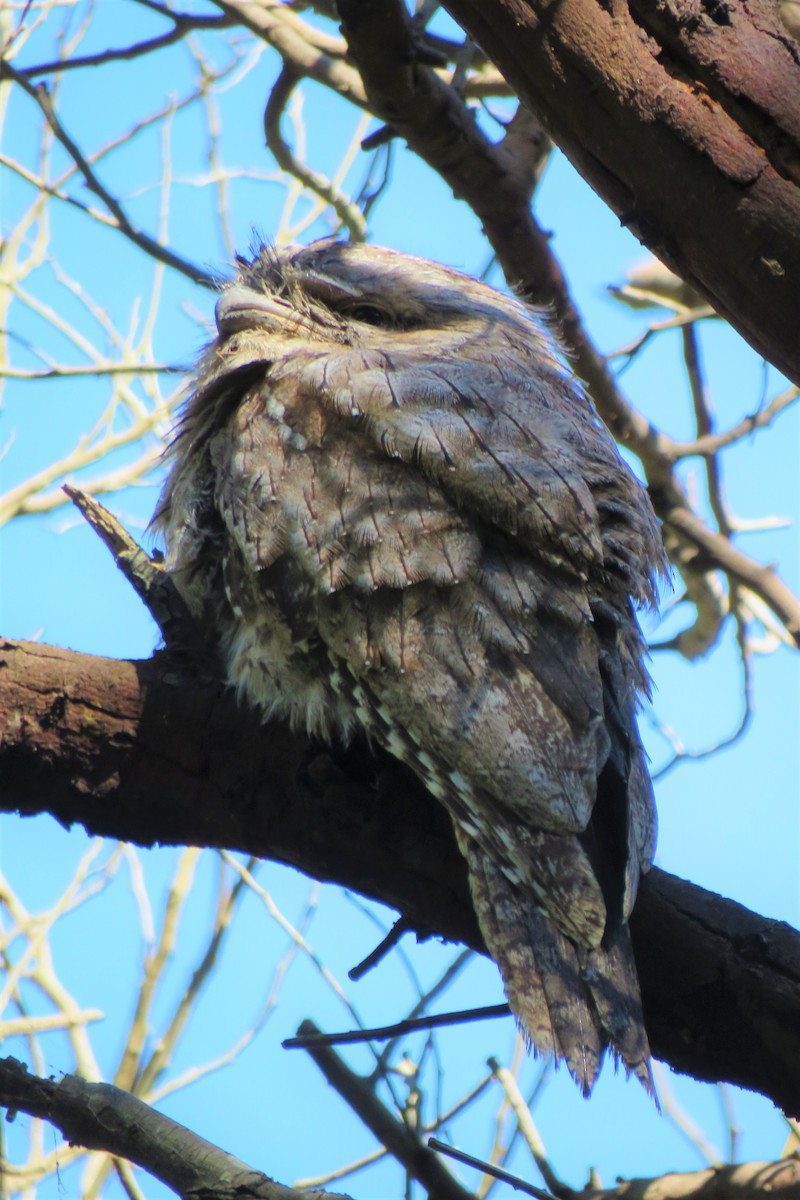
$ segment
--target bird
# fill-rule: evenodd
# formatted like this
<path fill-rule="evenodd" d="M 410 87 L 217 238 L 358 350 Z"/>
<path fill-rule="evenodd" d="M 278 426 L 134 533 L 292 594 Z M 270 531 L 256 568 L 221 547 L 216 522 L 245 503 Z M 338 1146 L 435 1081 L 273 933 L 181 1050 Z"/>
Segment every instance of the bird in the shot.
<path fill-rule="evenodd" d="M 641 875 L 653 862 L 656 822 L 652 788 L 636 714 L 649 689 L 645 646 L 635 610 L 655 606 L 665 565 L 660 527 L 649 499 L 573 374 L 544 316 L 521 300 L 442 265 L 374 245 L 327 238 L 301 247 L 255 244 L 215 304 L 217 335 L 200 357 L 168 456 L 169 471 L 153 522 L 165 541 L 165 564 L 198 625 L 213 637 L 228 684 L 265 720 L 283 719 L 312 736 L 346 743 L 359 733 L 407 764 L 452 818 L 482 936 L 500 971 L 510 1006 L 533 1051 L 562 1062 L 587 1096 L 607 1051 L 652 1092 L 651 1062 L 628 924 Z"/>

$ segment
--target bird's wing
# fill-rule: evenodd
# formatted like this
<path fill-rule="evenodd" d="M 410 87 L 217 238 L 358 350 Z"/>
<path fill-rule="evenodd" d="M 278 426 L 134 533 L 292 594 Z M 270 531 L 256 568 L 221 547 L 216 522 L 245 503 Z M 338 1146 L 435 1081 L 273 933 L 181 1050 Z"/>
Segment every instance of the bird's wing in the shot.
<path fill-rule="evenodd" d="M 402 352 L 358 354 L 348 349 L 308 363 L 305 377 L 327 408 L 362 427 L 376 449 L 418 466 L 458 505 L 505 532 L 537 560 L 553 561 L 560 570 L 586 575 L 599 570 L 625 594 L 646 603 L 654 599 L 654 579 L 664 561 L 660 532 L 647 499 L 581 390 L 555 364 L 536 371 L 514 355 L 487 352 L 485 360 L 470 357 L 441 359 L 412 344 Z"/>
<path fill-rule="evenodd" d="M 346 671 L 365 724 L 395 753 L 411 762 L 467 829 L 477 828 L 485 849 L 504 862 L 510 877 L 530 887 L 563 931 L 585 945 L 598 945 L 605 929 L 608 903 L 595 861 L 604 848 L 582 843 L 595 805 L 598 775 L 610 753 L 600 661 L 601 646 L 592 621 L 586 566 L 576 568 L 563 538 L 579 537 L 582 546 L 599 542 L 597 513 L 573 463 L 553 472 L 547 485 L 549 446 L 537 465 L 540 508 L 558 535 L 541 530 L 535 555 L 533 524 L 522 533 L 508 497 L 532 489 L 533 468 L 512 478 L 493 452 L 477 450 L 477 465 L 463 468 L 465 487 L 439 485 L 452 450 L 442 449 L 435 471 L 430 465 L 437 436 L 446 448 L 455 435 L 440 429 L 438 397 L 429 397 L 426 422 L 417 414 L 410 428 L 366 409 L 366 396 L 375 394 L 359 376 L 358 397 L 348 406 L 340 388 L 319 387 L 318 364 L 310 358 L 308 372 L 276 370 L 241 403 L 214 447 L 218 507 L 240 556 L 229 565 L 228 586 L 233 602 L 246 609 L 245 587 L 255 579 L 302 637 L 313 629 Z M 477 475 L 501 501 L 479 503 Z M 336 371 L 336 361 L 327 363 L 328 380 Z"/>

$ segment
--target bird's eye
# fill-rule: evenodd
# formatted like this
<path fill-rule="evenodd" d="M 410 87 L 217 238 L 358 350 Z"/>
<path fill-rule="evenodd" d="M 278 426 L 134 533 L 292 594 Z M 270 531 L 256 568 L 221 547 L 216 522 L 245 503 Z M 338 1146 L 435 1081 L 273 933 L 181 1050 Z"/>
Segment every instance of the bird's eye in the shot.
<path fill-rule="evenodd" d="M 378 327 L 392 325 L 391 319 L 385 311 L 374 305 L 368 304 L 359 304 L 350 309 L 346 314 L 349 318 L 358 322 Z"/>

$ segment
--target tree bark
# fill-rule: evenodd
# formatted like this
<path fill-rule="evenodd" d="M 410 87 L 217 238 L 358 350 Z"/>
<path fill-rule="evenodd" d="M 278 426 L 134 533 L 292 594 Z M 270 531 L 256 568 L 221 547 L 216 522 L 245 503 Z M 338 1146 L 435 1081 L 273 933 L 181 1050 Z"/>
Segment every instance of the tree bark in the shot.
<path fill-rule="evenodd" d="M 699 290 L 760 354 L 800 385 L 800 346 L 796 320 L 800 285 L 800 46 L 782 24 L 775 0 L 529 0 L 446 0 L 445 7 L 491 58 L 523 101 L 542 119 L 552 137 L 595 191 L 646 246 Z"/>
<path fill-rule="evenodd" d="M 45 1079 L 29 1073 L 25 1065 L 12 1058 L 0 1059 L 0 1105 L 12 1111 L 20 1110 L 54 1124 L 69 1142 L 129 1160 L 154 1175 L 185 1200 L 296 1200 L 351 1200 L 339 1193 L 299 1191 L 276 1182 L 148 1105 L 124 1089 L 105 1083 L 90 1082 L 74 1074 Z"/>
<path fill-rule="evenodd" d="M 178 655 L 163 653 L 140 663 L 97 658 L 32 643 L 0 641 L 0 809 L 25 815 L 49 812 L 67 828 L 77 822 L 90 831 L 148 845 L 159 843 L 225 847 L 275 859 L 314 876 L 350 887 L 399 910 L 419 937 L 440 936 L 484 951 L 469 900 L 465 871 L 446 814 L 404 767 L 357 740 L 346 750 L 315 743 L 278 723 L 260 724 L 215 683 L 199 679 Z M 725 1080 L 762 1092 L 790 1114 L 800 1114 L 800 936 L 786 925 L 761 918 L 735 903 L 655 869 L 644 879 L 632 924 L 648 1033 L 654 1053 L 677 1069 L 705 1080 Z"/>

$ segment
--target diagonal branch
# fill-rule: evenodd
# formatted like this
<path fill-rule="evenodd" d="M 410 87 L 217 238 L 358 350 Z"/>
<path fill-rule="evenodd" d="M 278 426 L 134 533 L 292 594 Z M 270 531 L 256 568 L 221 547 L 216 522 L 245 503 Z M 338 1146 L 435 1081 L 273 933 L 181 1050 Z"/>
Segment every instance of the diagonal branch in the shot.
<path fill-rule="evenodd" d="M 319 1044 L 306 1047 L 308 1053 L 324 1076 L 328 1084 L 336 1089 L 351 1109 L 356 1113 L 377 1139 L 406 1170 L 411 1177 L 419 1181 L 430 1195 L 440 1200 L 471 1200 L 471 1194 L 457 1182 L 434 1152 L 427 1147 L 417 1134 L 396 1118 L 379 1099 L 369 1079 L 354 1072 L 331 1047 Z M 321 1033 L 313 1022 L 305 1020 L 296 1032 L 301 1039 Z"/>
<path fill-rule="evenodd" d="M 708 564 L 723 569 L 737 582 L 742 584 L 761 597 L 779 618 L 796 644 L 800 647 L 800 601 L 780 578 L 771 566 L 764 566 L 738 550 L 732 542 L 711 530 L 687 507 L 675 505 L 669 512 L 669 523 L 680 536 L 703 553 Z"/>
<path fill-rule="evenodd" d="M 0 1105 L 44 1119 L 55 1125 L 69 1142 L 118 1156 L 143 1168 L 181 1196 L 212 1196 L 220 1200 L 308 1200 L 308 1193 L 281 1185 L 119 1088 L 109 1084 L 88 1082 L 75 1075 L 65 1075 L 58 1081 L 30 1075 L 24 1065 L 11 1057 L 0 1061 Z M 349 1200 L 331 1193 L 320 1193 L 327 1200 Z"/>
<path fill-rule="evenodd" d="M 159 6 L 158 11 L 173 22 L 173 28 L 165 34 L 136 42 L 129 46 L 107 50 L 94 54 L 51 60 L 22 69 L 19 73 L 28 78 L 49 74 L 59 74 L 68 71 L 105 65 L 111 62 L 133 60 L 165 48 L 183 39 L 191 32 L 202 30 L 214 30 L 228 28 L 235 22 L 224 14 L 218 17 L 205 17 L 180 14 Z"/>
<path fill-rule="evenodd" d="M 212 289 L 216 282 L 213 276 L 180 256 L 135 226 L 118 199 L 103 185 L 95 171 L 77 144 L 62 124 L 54 108 L 46 85 L 34 85 L 7 61 L 0 61 L 0 80 L 6 78 L 11 80 L 24 90 L 39 107 L 54 135 L 72 159 L 83 177 L 87 187 L 103 202 L 120 232 L 134 244 L 154 259 L 180 272 L 193 282 Z"/>

